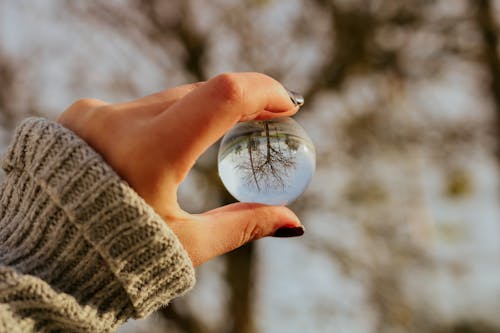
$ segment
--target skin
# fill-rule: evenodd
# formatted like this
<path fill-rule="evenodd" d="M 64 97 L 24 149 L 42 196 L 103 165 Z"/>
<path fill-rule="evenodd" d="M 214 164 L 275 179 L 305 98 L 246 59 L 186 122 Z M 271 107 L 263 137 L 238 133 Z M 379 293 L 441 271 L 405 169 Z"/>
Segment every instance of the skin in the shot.
<path fill-rule="evenodd" d="M 100 100 L 90 99 L 78 100 L 59 116 L 57 121 L 78 135 L 97 151 L 116 172 L 160 215 L 180 240 L 195 266 L 235 249 L 252 240 L 271 235 L 278 229 L 284 227 L 300 227 L 301 223 L 295 214 L 285 206 L 269 206 L 251 203 L 237 203 L 225 206 L 200 214 L 189 214 L 181 209 L 177 201 L 177 189 L 199 156 L 239 121 L 290 116 L 298 112 L 298 107 L 293 104 L 285 88 L 277 81 L 263 74 L 255 73 L 225 73 L 217 76 L 207 81 L 176 87 L 126 103 L 110 104 Z"/>

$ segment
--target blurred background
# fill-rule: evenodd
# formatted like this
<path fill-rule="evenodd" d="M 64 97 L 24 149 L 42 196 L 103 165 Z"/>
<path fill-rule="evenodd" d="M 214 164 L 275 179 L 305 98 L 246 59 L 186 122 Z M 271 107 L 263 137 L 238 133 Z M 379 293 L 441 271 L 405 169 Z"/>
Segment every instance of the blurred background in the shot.
<path fill-rule="evenodd" d="M 107 0 L 84 1 L 44 0 L 0 0 L 0 151 L 4 151 L 16 124 L 28 115 L 54 118 L 76 99 L 89 96 L 112 102 L 124 101 L 181 84 L 204 80 L 225 71 L 260 71 L 272 76 L 289 88 L 304 93 L 306 104 L 295 118 L 304 126 L 317 146 L 318 157 L 317 172 L 307 192 L 291 206 L 306 226 L 306 235 L 297 239 L 266 239 L 251 244 L 198 268 L 198 283 L 193 292 L 144 320 L 127 322 L 118 332 L 222 333 L 369 332 L 500 332 L 500 212 L 499 208 L 500 117 L 500 65 L 498 32 L 500 15 L 500 1 L 480 0 L 242 0 Z M 216 146 L 205 153 L 183 184 L 179 194 L 183 208 L 191 212 L 199 212 L 234 201 L 219 182 L 216 165 Z"/>

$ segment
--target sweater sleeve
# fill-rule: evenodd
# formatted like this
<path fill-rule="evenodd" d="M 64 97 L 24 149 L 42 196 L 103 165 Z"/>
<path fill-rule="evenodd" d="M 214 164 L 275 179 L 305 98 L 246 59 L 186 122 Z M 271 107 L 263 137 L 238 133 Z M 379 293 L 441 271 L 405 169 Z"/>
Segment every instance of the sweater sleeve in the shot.
<path fill-rule="evenodd" d="M 0 185 L 0 331 L 14 325 L 21 332 L 31 331 L 98 332 L 112 331 L 128 317 L 143 317 L 187 291 L 195 283 L 194 272 L 190 259 L 177 238 L 162 219 L 108 166 L 98 154 L 72 132 L 56 123 L 38 118 L 31 118 L 24 121 L 16 131 L 15 137 L 1 164 L 7 174 Z"/>

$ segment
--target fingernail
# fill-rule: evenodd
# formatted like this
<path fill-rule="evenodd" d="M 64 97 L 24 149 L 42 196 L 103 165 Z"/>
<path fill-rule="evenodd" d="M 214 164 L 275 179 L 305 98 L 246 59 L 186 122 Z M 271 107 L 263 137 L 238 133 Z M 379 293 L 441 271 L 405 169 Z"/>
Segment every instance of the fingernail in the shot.
<path fill-rule="evenodd" d="M 301 94 L 290 90 L 285 88 L 287 91 L 289 95 L 291 100 L 294 104 L 296 106 L 302 106 L 304 103 L 304 98 Z"/>
<path fill-rule="evenodd" d="M 273 235 L 273 237 L 283 237 L 281 238 L 288 237 L 295 237 L 300 236 L 304 234 L 304 229 L 301 225 L 300 227 L 284 227 L 277 229 Z"/>

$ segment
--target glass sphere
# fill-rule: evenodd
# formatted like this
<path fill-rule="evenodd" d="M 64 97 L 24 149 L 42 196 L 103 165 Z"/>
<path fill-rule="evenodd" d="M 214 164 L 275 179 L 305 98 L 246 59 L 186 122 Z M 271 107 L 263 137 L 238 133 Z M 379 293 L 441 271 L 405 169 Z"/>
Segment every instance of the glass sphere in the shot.
<path fill-rule="evenodd" d="M 218 154 L 218 169 L 220 178 L 228 191 L 238 200 L 242 202 L 253 202 L 274 205 L 287 205 L 303 193 L 310 182 L 315 170 L 315 149 L 313 143 L 304 130 L 296 121 L 290 118 L 277 118 L 272 120 L 243 122 L 236 125 L 223 137 Z"/>

